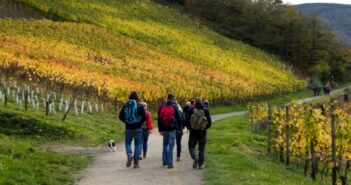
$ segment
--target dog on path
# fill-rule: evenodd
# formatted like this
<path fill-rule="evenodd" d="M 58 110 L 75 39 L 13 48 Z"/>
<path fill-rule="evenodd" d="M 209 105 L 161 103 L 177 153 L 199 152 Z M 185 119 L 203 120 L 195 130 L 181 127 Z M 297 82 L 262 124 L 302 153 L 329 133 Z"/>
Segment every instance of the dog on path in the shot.
<path fill-rule="evenodd" d="M 110 140 L 108 143 L 108 147 L 110 152 L 117 151 L 117 149 L 116 144 L 114 140 Z"/>

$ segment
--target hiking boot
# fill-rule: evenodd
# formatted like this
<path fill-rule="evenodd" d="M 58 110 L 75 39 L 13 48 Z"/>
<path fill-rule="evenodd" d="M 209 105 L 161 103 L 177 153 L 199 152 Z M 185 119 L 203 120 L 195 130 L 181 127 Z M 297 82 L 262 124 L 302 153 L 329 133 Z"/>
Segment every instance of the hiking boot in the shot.
<path fill-rule="evenodd" d="M 181 160 L 178 156 L 177 161 L 178 162 L 182 161 Z"/>
<path fill-rule="evenodd" d="M 196 157 L 193 164 L 193 168 L 196 169 L 198 166 L 198 159 Z"/>
<path fill-rule="evenodd" d="M 173 169 L 175 167 L 172 165 L 168 165 L 167 169 L 168 168 L 169 169 Z"/>
<path fill-rule="evenodd" d="M 199 169 L 204 169 L 205 167 L 205 165 L 203 164 L 199 164 Z"/>
<path fill-rule="evenodd" d="M 162 165 L 163 167 L 167 166 L 167 162 L 165 161 L 164 160 Z"/>
<path fill-rule="evenodd" d="M 128 161 L 127 159 L 126 167 L 130 167 L 132 163 L 133 159 L 133 156 L 128 156 Z"/>
<path fill-rule="evenodd" d="M 140 156 L 139 155 L 139 160 L 143 160 L 144 159 Z"/>
<path fill-rule="evenodd" d="M 137 169 L 141 167 L 138 165 L 138 161 L 134 161 L 134 169 Z"/>

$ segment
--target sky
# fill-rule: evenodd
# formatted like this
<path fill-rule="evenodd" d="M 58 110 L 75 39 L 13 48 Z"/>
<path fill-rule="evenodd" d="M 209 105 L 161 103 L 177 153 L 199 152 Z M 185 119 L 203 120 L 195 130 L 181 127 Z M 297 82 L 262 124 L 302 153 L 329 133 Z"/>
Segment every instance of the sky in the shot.
<path fill-rule="evenodd" d="M 286 3 L 295 4 L 310 3 L 338 3 L 347 4 L 351 4 L 351 0 L 282 0 Z"/>

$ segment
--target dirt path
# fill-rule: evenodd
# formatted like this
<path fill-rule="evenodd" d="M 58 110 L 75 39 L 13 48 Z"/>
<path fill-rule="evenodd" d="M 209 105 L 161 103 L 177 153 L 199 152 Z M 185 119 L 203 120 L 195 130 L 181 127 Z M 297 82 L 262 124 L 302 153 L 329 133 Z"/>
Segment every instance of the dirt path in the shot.
<path fill-rule="evenodd" d="M 192 160 L 190 157 L 187 146 L 188 140 L 188 133 L 184 133 L 182 141 L 182 162 L 174 162 L 175 169 L 169 169 L 162 167 L 162 160 L 161 156 L 162 148 L 162 138 L 156 131 L 149 136 L 149 145 L 148 158 L 140 161 L 140 169 L 126 168 L 126 157 L 124 145 L 123 143 L 117 146 L 117 152 L 111 152 L 107 151 L 107 148 L 100 148 L 100 153 L 95 151 L 93 162 L 84 173 L 83 178 L 76 183 L 79 185 L 123 185 L 127 184 L 150 185 L 162 184 L 163 185 L 199 185 L 203 184 L 201 171 L 192 169 Z M 212 117 L 213 121 L 216 121 L 237 115 L 245 114 L 245 111 L 241 112 L 213 115 Z"/>
<path fill-rule="evenodd" d="M 105 152 L 94 156 L 95 158 L 93 162 L 85 172 L 83 178 L 76 184 L 83 185 L 124 185 L 128 184 L 149 185 L 154 185 L 158 184 L 167 185 L 195 185 L 202 184 L 202 176 L 201 171 L 192 169 L 192 161 L 189 155 L 187 147 L 188 137 L 188 133 L 184 134 L 182 142 L 183 149 L 181 162 L 174 162 L 175 169 L 169 169 L 162 167 L 161 155 L 162 149 L 162 138 L 156 131 L 149 136 L 149 145 L 148 158 L 140 161 L 140 169 L 126 168 L 126 156 L 124 146 L 124 144 L 119 144 L 116 152 Z"/>

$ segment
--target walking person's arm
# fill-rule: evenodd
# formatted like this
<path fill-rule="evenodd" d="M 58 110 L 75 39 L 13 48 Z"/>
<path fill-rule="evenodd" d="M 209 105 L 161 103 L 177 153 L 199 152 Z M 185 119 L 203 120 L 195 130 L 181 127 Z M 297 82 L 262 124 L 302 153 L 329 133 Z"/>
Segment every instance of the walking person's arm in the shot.
<path fill-rule="evenodd" d="M 141 106 L 138 106 L 139 117 L 140 116 L 141 117 L 140 122 L 142 125 L 146 120 L 147 119 L 146 112 L 143 106 L 139 105 Z"/>
<path fill-rule="evenodd" d="M 125 106 L 123 106 L 123 107 L 119 114 L 119 118 L 121 121 L 125 123 L 124 110 L 125 112 Z"/>
<path fill-rule="evenodd" d="M 208 124 L 206 129 L 210 128 L 212 125 L 212 119 L 208 110 L 204 110 L 206 111 L 204 112 L 205 114 L 206 119 L 207 117 Z"/>
<path fill-rule="evenodd" d="M 185 126 L 186 126 L 189 131 L 190 129 L 190 122 L 191 116 L 193 113 L 193 109 L 190 109 L 186 115 L 185 122 Z"/>
<path fill-rule="evenodd" d="M 175 110 L 174 115 L 174 116 L 176 120 L 177 126 L 177 130 L 179 130 L 182 124 L 183 120 L 180 112 L 177 106 L 175 104 L 174 108 L 174 112 Z"/>
<path fill-rule="evenodd" d="M 153 126 L 151 114 L 150 112 L 147 112 L 147 127 L 150 133 L 152 132 L 153 128 Z"/>

